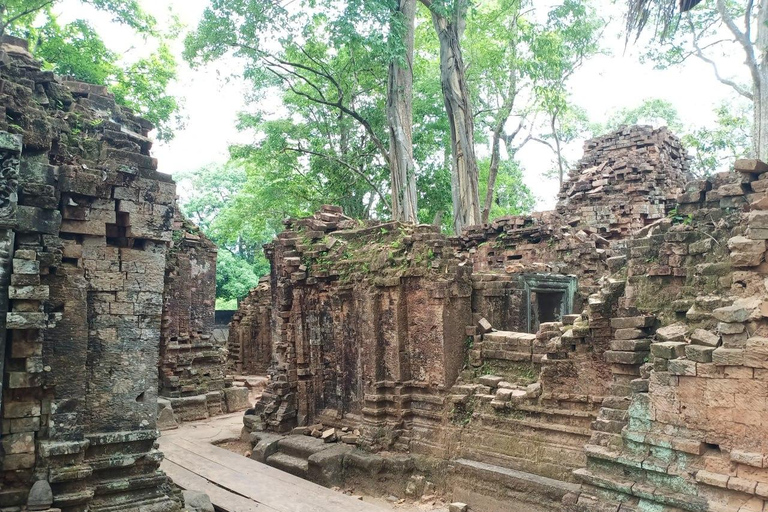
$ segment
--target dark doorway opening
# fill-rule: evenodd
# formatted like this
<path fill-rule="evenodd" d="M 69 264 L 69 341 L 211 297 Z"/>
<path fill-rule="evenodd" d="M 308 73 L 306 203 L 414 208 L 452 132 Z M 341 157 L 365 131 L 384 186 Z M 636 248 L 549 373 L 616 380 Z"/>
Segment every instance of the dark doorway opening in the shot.
<path fill-rule="evenodd" d="M 524 277 L 527 299 L 528 332 L 536 333 L 542 323 L 562 321 L 563 316 L 571 313 L 576 286 L 576 277 L 550 274 L 529 274 Z"/>

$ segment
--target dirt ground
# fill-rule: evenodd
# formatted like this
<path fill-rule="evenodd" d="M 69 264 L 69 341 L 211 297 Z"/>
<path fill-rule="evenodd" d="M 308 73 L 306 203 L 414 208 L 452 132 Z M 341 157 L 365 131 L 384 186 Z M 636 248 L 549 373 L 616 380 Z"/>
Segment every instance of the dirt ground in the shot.
<path fill-rule="evenodd" d="M 354 489 L 347 489 L 333 488 L 333 490 L 349 495 L 358 497 L 365 502 L 375 504 L 385 509 L 401 512 L 447 512 L 449 505 L 437 497 L 426 497 L 418 501 L 406 501 L 393 496 L 389 497 L 381 497 L 361 496 L 355 493 Z M 216 443 L 216 445 L 237 454 L 249 457 L 251 448 L 248 442 L 240 440 L 229 440 L 221 443 Z"/>

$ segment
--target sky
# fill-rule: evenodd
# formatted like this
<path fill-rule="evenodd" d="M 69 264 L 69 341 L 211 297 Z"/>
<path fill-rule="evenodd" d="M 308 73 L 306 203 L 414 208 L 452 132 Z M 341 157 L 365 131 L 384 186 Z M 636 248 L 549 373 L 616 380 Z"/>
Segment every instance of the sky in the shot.
<path fill-rule="evenodd" d="M 573 76 L 570 83 L 573 102 L 586 110 L 593 121 L 604 122 L 611 113 L 621 108 L 638 106 L 645 98 L 664 98 L 676 107 L 684 123 L 689 126 L 698 126 L 712 122 L 714 107 L 724 99 L 733 95 L 730 89 L 716 81 L 709 65 L 694 59 L 683 65 L 661 71 L 639 61 L 642 46 L 625 47 L 620 21 L 609 26 L 604 35 L 603 45 L 609 53 L 589 59 Z M 160 160 L 160 170 L 178 177 L 184 172 L 194 170 L 202 166 L 227 161 L 229 144 L 248 141 L 248 135 L 239 133 L 236 128 L 237 113 L 246 107 L 247 85 L 238 79 L 226 80 L 236 61 L 192 70 L 180 58 L 182 46 L 179 40 L 174 49 L 179 55 L 180 68 L 178 79 L 170 91 L 183 98 L 185 123 L 172 142 L 155 144 L 152 154 Z M 558 189 L 557 181 L 542 178 L 542 174 L 552 167 L 551 153 L 540 145 L 530 144 L 518 154 L 525 170 L 524 180 L 537 198 L 537 211 L 554 208 Z M 142 52 L 143 42 L 127 29 L 111 23 L 107 16 L 87 8 L 75 0 L 65 0 L 57 8 L 64 19 L 73 14 L 90 19 L 111 49 L 127 52 L 127 59 Z M 170 8 L 188 29 L 194 29 L 209 0 L 139 0 L 145 9 L 161 19 L 166 18 Z M 742 56 L 735 55 L 717 60 L 727 76 L 742 72 Z M 601 16 L 621 20 L 621 6 L 610 0 L 602 0 Z M 575 160 L 582 154 L 580 147 L 571 147 L 569 157 Z M 556 0 L 540 0 L 551 5 Z"/>

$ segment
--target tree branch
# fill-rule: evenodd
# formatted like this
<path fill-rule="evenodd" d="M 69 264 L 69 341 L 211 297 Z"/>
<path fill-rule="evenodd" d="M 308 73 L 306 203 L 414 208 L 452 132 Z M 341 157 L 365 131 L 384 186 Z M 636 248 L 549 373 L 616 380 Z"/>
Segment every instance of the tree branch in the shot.
<path fill-rule="evenodd" d="M 335 108 L 355 119 L 367 132 L 385 160 L 389 163 L 389 153 L 383 143 L 374 132 L 372 126 L 367 120 L 354 110 L 342 104 L 342 100 L 334 101 L 329 100 L 323 97 L 318 98 L 297 89 L 293 83 L 285 76 L 268 66 L 267 69 L 286 84 L 293 93 L 310 101 L 319 104 Z"/>
<path fill-rule="evenodd" d="M 721 76 L 718 69 L 716 62 L 704 55 L 702 49 L 698 43 L 698 39 L 694 36 L 693 41 L 696 56 L 703 61 L 711 65 L 713 69 L 716 79 L 722 83 L 734 89 L 739 94 L 752 101 L 753 99 L 753 94 L 734 81 Z M 689 15 L 687 20 L 692 30 L 693 30 L 693 24 Z M 719 3 L 722 0 L 718 0 Z"/>
<path fill-rule="evenodd" d="M 747 64 L 752 75 L 755 85 L 759 84 L 760 80 L 757 63 L 752 42 L 745 33 L 741 32 L 728 12 L 725 4 L 725 0 L 717 0 L 716 4 L 719 13 L 724 23 L 732 33 L 743 48 L 747 57 Z M 747 23 L 748 31 L 751 24 Z M 690 24 L 690 14 L 688 18 Z M 746 11 L 749 13 L 751 8 Z"/>
<path fill-rule="evenodd" d="M 386 207 L 391 210 L 391 207 L 385 196 L 371 179 L 358 169 L 337 157 L 314 151 L 300 147 L 301 146 L 295 147 L 285 146 L 283 150 L 296 152 L 320 157 L 339 164 L 346 168 L 365 180 L 368 184 L 377 194 Z"/>
<path fill-rule="evenodd" d="M 16 21 L 26 16 L 34 13 L 44 8 L 49 5 L 53 4 L 53 0 L 47 0 L 35 7 L 31 7 L 23 11 L 16 15 L 12 16 L 5 21 L 0 23 L 0 35 L 4 35 L 6 28 Z"/>
<path fill-rule="evenodd" d="M 754 0 L 748 0 L 744 16 L 745 30 L 745 36 L 746 40 L 751 41 L 752 40 L 751 35 L 751 23 L 752 13 L 754 5 Z"/>

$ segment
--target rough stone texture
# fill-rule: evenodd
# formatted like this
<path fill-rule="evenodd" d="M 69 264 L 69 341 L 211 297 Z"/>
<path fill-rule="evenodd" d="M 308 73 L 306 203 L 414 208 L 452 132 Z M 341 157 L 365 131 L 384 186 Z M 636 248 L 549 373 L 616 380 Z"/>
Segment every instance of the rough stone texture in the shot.
<path fill-rule="evenodd" d="M 161 334 L 161 380 L 160 395 L 170 398 L 203 395 L 211 391 L 220 391 L 224 389 L 225 381 L 224 370 L 226 354 L 225 347 L 217 343 L 213 337 L 216 285 L 216 246 L 187 221 L 177 217 L 174 221 L 173 239 L 166 262 L 165 279 L 165 290 L 163 300 L 163 322 Z"/>
<path fill-rule="evenodd" d="M 131 510 L 172 511 L 180 508 L 158 468 L 162 455 L 155 450 L 158 378 L 157 374 L 165 268 L 175 206 L 175 185 L 168 176 L 156 172 L 157 163 L 149 154 L 151 125 L 118 106 L 104 87 L 60 81 L 31 58 L 23 41 L 5 37 L 0 48 L 0 290 L 0 307 L 3 311 L 2 367 L 7 386 L 2 393 L 2 448 L 0 452 L 0 509 L 21 510 L 35 481 L 50 483 L 54 507 L 66 512 Z M 32 506 L 42 506 L 35 491 L 29 498 Z"/>
<path fill-rule="evenodd" d="M 341 424 L 346 417 L 365 424 L 369 443 L 385 447 L 395 442 L 404 416 L 422 415 L 432 422 L 439 417 L 442 406 L 440 391 L 453 384 L 462 366 L 466 326 L 471 324 L 469 268 L 458 264 L 447 241 L 433 226 L 402 226 L 395 223 L 360 227 L 334 207 L 327 207 L 311 218 L 288 222 L 288 229 L 266 250 L 272 263 L 271 284 L 273 301 L 272 316 L 273 330 L 271 381 L 257 408 L 268 427 L 282 432 L 320 420 L 325 424 L 327 415 Z M 373 436 L 373 432 L 387 432 L 386 436 Z"/>
<path fill-rule="evenodd" d="M 209 497 L 204 493 L 188 490 L 183 491 L 184 504 L 187 511 L 192 512 L 214 512 L 214 508 Z"/>
<path fill-rule="evenodd" d="M 242 375 L 266 375 L 272 359 L 272 333 L 273 329 L 271 311 L 272 295 L 268 277 L 264 277 L 260 282 L 239 305 L 239 309 L 233 316 L 229 326 L 228 341 L 229 354 L 228 365 L 232 372 Z"/>
<path fill-rule="evenodd" d="M 585 449 L 587 466 L 574 472 L 584 485 L 580 493 L 569 494 L 562 502 L 566 511 L 621 510 L 743 511 L 764 510 L 768 496 L 761 487 L 768 478 L 766 427 L 768 415 L 765 338 L 768 328 L 762 305 L 766 299 L 764 211 L 768 181 L 754 164 L 739 172 L 722 173 L 686 185 L 686 192 L 678 197 L 677 216 L 645 236 L 630 240 L 626 274 L 626 289 L 619 301 L 628 312 L 655 312 L 661 324 L 676 323 L 682 318 L 690 339 L 654 344 L 648 364 L 638 364 L 637 376 L 628 392 L 625 388 L 620 395 L 629 401 L 627 422 L 610 437 L 594 434 Z M 661 274 L 650 271 L 663 257 L 672 272 Z M 625 380 L 625 372 L 614 369 L 614 389 Z M 631 254 L 637 247 L 646 246 L 645 250 Z"/>

